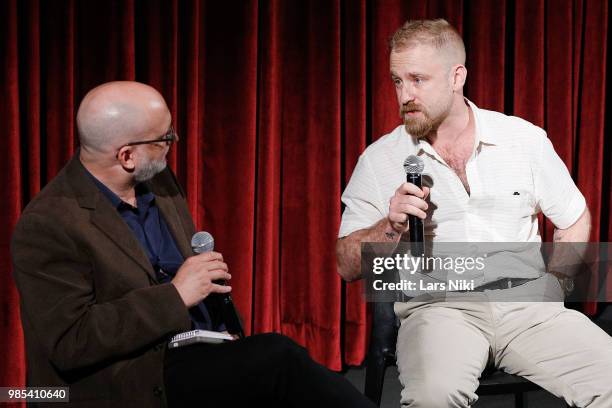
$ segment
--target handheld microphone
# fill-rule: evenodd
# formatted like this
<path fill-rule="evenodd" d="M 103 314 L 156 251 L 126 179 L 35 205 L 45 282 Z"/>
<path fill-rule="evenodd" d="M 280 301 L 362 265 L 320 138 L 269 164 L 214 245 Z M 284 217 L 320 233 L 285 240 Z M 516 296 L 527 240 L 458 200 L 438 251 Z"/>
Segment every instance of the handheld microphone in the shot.
<path fill-rule="evenodd" d="M 223 319 L 227 329 L 230 334 L 237 334 L 240 338 L 244 338 L 244 333 L 240 319 L 236 310 L 230 294 L 228 292 L 223 294 L 217 294 L 221 299 L 221 310 L 223 315 Z M 214 247 L 214 238 L 209 232 L 201 231 L 194 234 L 191 240 L 191 246 L 194 254 L 200 254 L 213 251 Z M 217 284 L 225 285 L 225 281 L 216 281 Z"/>
<path fill-rule="evenodd" d="M 410 241 L 411 255 L 419 257 L 424 254 L 424 247 L 423 243 L 424 239 L 424 229 L 423 220 L 414 215 L 408 215 Z M 406 180 L 420 188 L 422 188 L 422 173 L 424 169 L 424 161 L 415 155 L 410 155 L 405 160 L 403 165 L 406 173 Z"/>

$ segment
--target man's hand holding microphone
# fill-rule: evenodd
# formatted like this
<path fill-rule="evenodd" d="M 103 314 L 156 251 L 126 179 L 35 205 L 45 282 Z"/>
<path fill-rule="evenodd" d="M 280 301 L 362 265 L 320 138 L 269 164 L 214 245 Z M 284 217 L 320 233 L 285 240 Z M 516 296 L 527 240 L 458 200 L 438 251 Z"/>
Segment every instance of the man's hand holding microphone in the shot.
<path fill-rule="evenodd" d="M 394 195 L 390 201 L 389 217 L 389 222 L 393 230 L 401 234 L 409 231 L 410 243 L 410 251 L 413 256 L 420 256 L 424 254 L 424 225 L 423 221 L 426 217 L 426 212 L 429 206 L 425 200 L 429 194 L 429 187 L 422 187 L 422 175 L 424 168 L 424 163 L 422 159 L 414 155 L 410 155 L 405 160 L 403 166 L 406 173 L 406 182 L 399 186 Z"/>
<path fill-rule="evenodd" d="M 408 216 L 412 215 L 424 220 L 426 217 L 426 212 L 429 206 L 426 200 L 430 192 L 429 186 L 420 188 L 410 182 L 405 182 L 398 187 L 395 192 L 390 201 L 388 220 L 390 225 L 397 233 L 402 234 L 409 230 Z"/>
<path fill-rule="evenodd" d="M 223 285 L 214 282 L 217 281 L 230 280 L 231 276 L 228 272 L 228 266 L 223 260 L 222 254 L 217 252 L 212 251 L 197 254 L 186 259 L 182 266 L 178 270 L 176 275 L 172 281 L 187 308 L 193 307 L 207 297 L 212 293 L 228 293 L 232 290 L 231 286 Z"/>

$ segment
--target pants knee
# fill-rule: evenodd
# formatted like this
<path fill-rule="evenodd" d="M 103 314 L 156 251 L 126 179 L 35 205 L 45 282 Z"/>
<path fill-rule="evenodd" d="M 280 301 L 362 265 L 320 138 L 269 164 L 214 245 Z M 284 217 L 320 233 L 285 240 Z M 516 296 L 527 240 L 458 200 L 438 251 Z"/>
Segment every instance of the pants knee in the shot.
<path fill-rule="evenodd" d="M 409 390 L 405 388 L 402 392 L 402 397 L 401 401 L 402 407 L 409 408 L 468 408 L 476 401 L 477 397 L 474 393 L 472 398 L 466 393 L 452 387 L 448 387 L 438 383 L 434 382 L 430 384 L 422 384 Z"/>
<path fill-rule="evenodd" d="M 281 363 L 292 362 L 296 360 L 302 360 L 308 357 L 308 353 L 305 348 L 304 348 L 288 337 L 280 334 L 272 333 L 260 335 L 265 345 L 269 350 L 272 358 L 279 359 Z"/>

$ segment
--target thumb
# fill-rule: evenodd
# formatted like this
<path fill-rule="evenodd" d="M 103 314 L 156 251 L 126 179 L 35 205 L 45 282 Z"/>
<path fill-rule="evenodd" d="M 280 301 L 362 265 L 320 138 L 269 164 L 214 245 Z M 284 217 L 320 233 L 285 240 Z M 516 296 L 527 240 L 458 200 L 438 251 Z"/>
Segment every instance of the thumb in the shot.
<path fill-rule="evenodd" d="M 423 187 L 422 189 L 424 193 L 424 195 L 423 200 L 424 200 L 428 197 L 430 192 L 430 188 L 428 187 Z"/>

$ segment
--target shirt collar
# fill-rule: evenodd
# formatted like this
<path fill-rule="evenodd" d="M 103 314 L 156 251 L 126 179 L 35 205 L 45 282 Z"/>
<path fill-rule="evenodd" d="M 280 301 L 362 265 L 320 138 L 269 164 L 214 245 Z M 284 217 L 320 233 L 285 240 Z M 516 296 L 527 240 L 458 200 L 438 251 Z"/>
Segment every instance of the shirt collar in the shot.
<path fill-rule="evenodd" d="M 503 140 L 494 132 L 492 132 L 487 129 L 483 125 L 481 110 L 470 100 L 464 97 L 465 100 L 472 110 L 475 122 L 475 148 L 478 148 L 481 143 L 487 145 L 498 145 L 503 143 Z M 402 131 L 412 140 L 417 150 L 417 154 L 426 153 L 433 156 L 439 157 L 429 142 L 425 138 L 416 139 L 408 134 L 405 129 L 405 127 L 402 127 Z"/>
<path fill-rule="evenodd" d="M 119 210 L 123 208 L 135 208 L 124 201 L 104 184 L 94 176 L 85 168 L 87 174 L 102 193 L 111 203 L 113 207 Z M 135 186 L 136 199 L 139 209 L 146 211 L 155 198 L 153 194 L 145 183 L 140 183 Z"/>
<path fill-rule="evenodd" d="M 488 129 L 482 119 L 483 114 L 481 109 L 476 106 L 473 102 L 466 98 L 464 98 L 472 110 L 474 116 L 475 124 L 476 135 L 475 146 L 478 147 L 480 143 L 491 145 L 499 145 L 504 143 L 504 139 L 500 138 L 499 132 L 495 132 Z"/>

